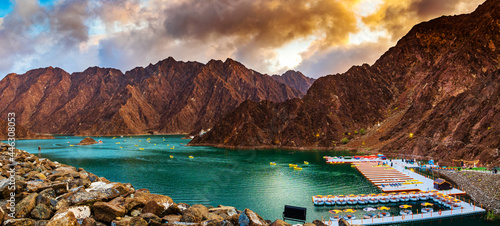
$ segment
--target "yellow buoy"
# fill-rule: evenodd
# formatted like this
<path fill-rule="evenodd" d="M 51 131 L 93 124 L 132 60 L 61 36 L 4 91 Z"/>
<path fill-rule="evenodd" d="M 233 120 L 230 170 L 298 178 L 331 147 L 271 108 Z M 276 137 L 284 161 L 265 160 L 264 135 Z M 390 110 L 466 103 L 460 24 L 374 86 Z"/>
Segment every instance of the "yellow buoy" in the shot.
<path fill-rule="evenodd" d="M 193 156 L 189 156 L 189 158 L 195 158 Z"/>
<path fill-rule="evenodd" d="M 308 161 L 304 161 L 304 164 L 308 165 L 310 163 Z"/>
<path fill-rule="evenodd" d="M 153 144 L 156 145 L 158 144 Z"/>
<path fill-rule="evenodd" d="M 139 150 L 144 150 L 144 148 L 139 148 Z"/>
<path fill-rule="evenodd" d="M 115 144 L 120 144 L 120 142 L 116 142 Z"/>
<path fill-rule="evenodd" d="M 135 145 L 137 147 L 140 145 Z"/>
<path fill-rule="evenodd" d="M 174 156 L 172 155 L 170 155 L 170 158 L 174 158 Z"/>
<path fill-rule="evenodd" d="M 276 165 L 276 163 L 274 162 L 270 162 L 270 165 Z"/>
<path fill-rule="evenodd" d="M 121 145 L 120 148 L 123 148 Z"/>
<path fill-rule="evenodd" d="M 289 167 L 297 167 L 297 165 L 295 164 L 289 164 Z"/>
<path fill-rule="evenodd" d="M 300 167 L 294 167 L 294 170 L 302 170 L 302 168 Z"/>
<path fill-rule="evenodd" d="M 75 145 L 70 145 L 72 147 Z"/>

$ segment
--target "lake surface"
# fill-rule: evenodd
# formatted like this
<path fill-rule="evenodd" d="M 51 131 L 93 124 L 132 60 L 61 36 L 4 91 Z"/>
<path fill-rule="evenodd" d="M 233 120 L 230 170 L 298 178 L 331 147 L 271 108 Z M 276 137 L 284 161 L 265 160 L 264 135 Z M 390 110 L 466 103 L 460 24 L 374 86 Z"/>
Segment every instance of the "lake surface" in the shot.
<path fill-rule="evenodd" d="M 85 137 L 65 136 L 58 136 L 53 140 L 26 140 L 18 141 L 17 148 L 36 154 L 38 146 L 42 146 L 42 156 L 61 163 L 83 168 L 87 171 L 115 182 L 130 183 L 137 189 L 148 188 L 151 192 L 170 196 L 176 203 L 201 204 L 215 206 L 222 205 L 233 206 L 240 210 L 249 208 L 268 220 L 281 219 L 284 205 L 293 205 L 307 208 L 307 221 L 311 222 L 322 217 L 328 219 L 330 210 L 335 207 L 316 207 L 312 204 L 311 195 L 339 195 L 380 193 L 380 191 L 348 164 L 328 165 L 322 156 L 353 155 L 348 152 L 270 150 L 232 150 L 209 147 L 190 147 L 184 145 L 190 140 L 180 139 L 184 136 L 158 136 L 110 137 L 92 137 L 97 140 L 103 140 L 102 144 L 83 146 L 76 145 Z M 476 217 L 413 224 L 459 225 L 489 224 Z M 287 164 L 296 164 L 304 169 L 300 171 L 290 168 Z M 400 210 L 394 205 L 390 211 L 395 214 Z M 364 211 L 357 211 L 356 215 L 361 218 Z M 303 161 L 308 161 L 310 165 L 305 165 Z M 275 166 L 270 165 L 270 162 L 276 162 Z"/>

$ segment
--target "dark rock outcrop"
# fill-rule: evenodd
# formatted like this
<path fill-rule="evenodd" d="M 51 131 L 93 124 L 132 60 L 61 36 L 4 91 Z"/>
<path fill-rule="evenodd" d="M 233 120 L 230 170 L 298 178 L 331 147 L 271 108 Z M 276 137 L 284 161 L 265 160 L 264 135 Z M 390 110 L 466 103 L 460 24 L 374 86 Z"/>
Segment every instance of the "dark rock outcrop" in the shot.
<path fill-rule="evenodd" d="M 393 47 L 372 65 L 354 66 L 343 74 L 330 75 L 317 79 L 302 99 L 294 99 L 279 103 L 246 101 L 219 121 L 211 131 L 192 140 L 189 145 L 208 145 L 228 147 L 261 147 L 347 149 L 368 149 L 395 155 L 403 154 L 418 157 L 434 157 L 448 161 L 452 158 L 480 159 L 483 165 L 499 161 L 498 148 L 500 144 L 500 127 L 496 126 L 500 121 L 500 36 L 498 30 L 500 22 L 500 1 L 488 0 L 470 15 L 445 16 L 417 25 Z"/>

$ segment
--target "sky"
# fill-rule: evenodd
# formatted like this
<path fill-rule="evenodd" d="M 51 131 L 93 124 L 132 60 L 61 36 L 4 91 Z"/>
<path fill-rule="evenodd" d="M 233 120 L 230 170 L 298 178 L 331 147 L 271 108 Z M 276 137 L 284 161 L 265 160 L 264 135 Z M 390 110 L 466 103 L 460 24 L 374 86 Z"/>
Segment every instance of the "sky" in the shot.
<path fill-rule="evenodd" d="M 146 66 L 171 56 L 177 60 L 207 62 L 211 59 L 223 60 L 231 58 L 242 63 L 247 67 L 266 74 L 281 74 L 289 70 L 299 70 L 307 76 L 317 78 L 325 75 L 344 72 L 352 66 L 365 63 L 372 64 L 416 24 L 444 15 L 455 15 L 474 11 L 485 0 L 9 0 L 0 0 L 0 79 L 11 72 L 21 74 L 32 69 L 51 66 L 62 68 L 70 73 L 81 71 L 93 66 L 118 68 L 124 72 L 138 66 Z"/>

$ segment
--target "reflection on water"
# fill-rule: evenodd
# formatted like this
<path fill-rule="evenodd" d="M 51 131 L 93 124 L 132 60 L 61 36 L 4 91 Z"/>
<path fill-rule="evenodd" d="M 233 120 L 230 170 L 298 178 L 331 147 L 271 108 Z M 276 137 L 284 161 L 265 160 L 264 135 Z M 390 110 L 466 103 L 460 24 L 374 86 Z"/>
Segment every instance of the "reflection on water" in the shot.
<path fill-rule="evenodd" d="M 314 207 L 311 201 L 313 195 L 367 194 L 381 192 L 348 164 L 334 165 L 325 164 L 323 155 L 349 155 L 348 152 L 269 150 L 231 150 L 208 147 L 189 147 L 184 145 L 190 140 L 180 139 L 184 136 L 145 136 L 123 137 L 92 137 L 104 143 L 88 146 L 75 145 L 85 137 L 59 136 L 54 140 L 24 140 L 18 142 L 17 148 L 36 154 L 38 145 L 42 147 L 42 156 L 65 164 L 83 168 L 95 174 L 116 182 L 131 183 L 136 189 L 147 188 L 152 192 L 170 196 L 178 203 L 233 206 L 241 210 L 248 208 L 258 213 L 265 219 L 280 219 L 285 205 L 294 205 L 308 208 L 307 218 L 309 222 L 322 217 L 329 219 L 328 210 L 341 207 Z M 456 219 L 452 225 L 467 225 L 479 220 L 470 218 Z M 304 169 L 299 171 L 289 167 L 292 162 Z M 436 221 L 432 224 L 447 225 L 445 221 L 440 223 Z M 362 217 L 363 212 L 359 210 L 358 217 Z M 273 167 L 269 162 L 277 162 Z M 308 166 L 303 162 L 308 161 Z"/>

